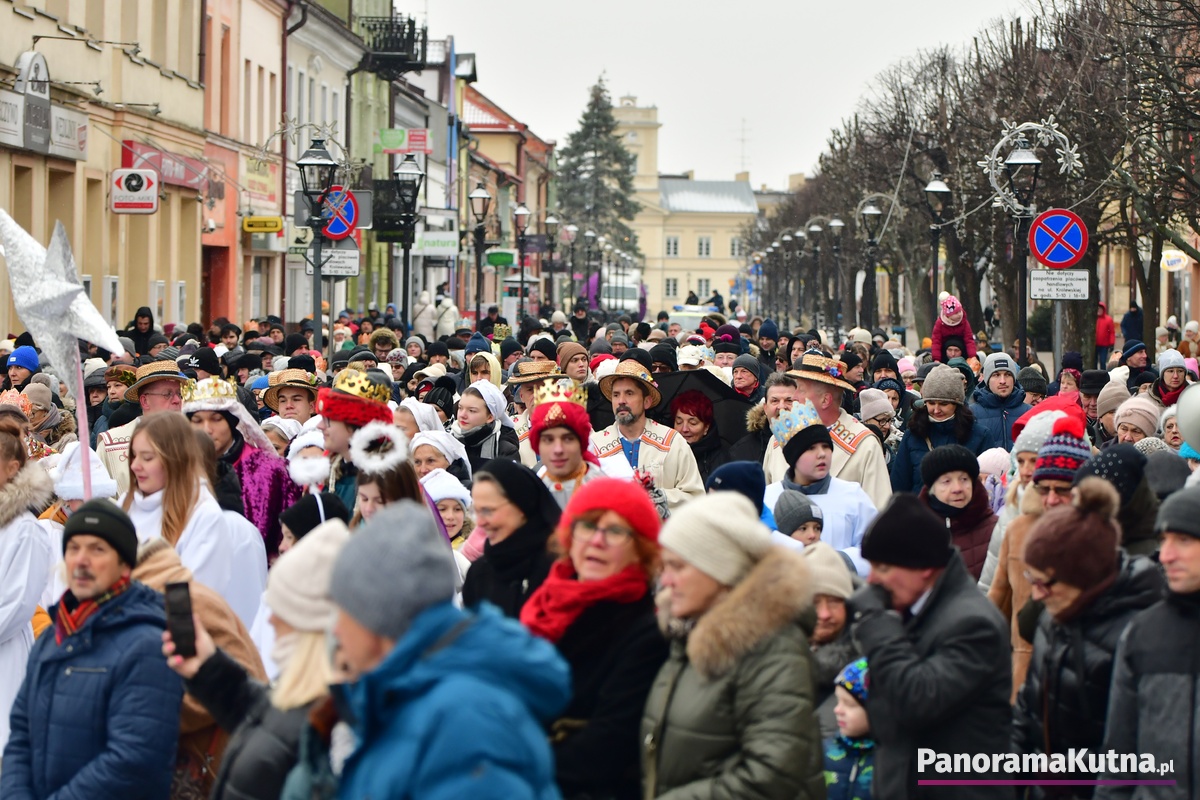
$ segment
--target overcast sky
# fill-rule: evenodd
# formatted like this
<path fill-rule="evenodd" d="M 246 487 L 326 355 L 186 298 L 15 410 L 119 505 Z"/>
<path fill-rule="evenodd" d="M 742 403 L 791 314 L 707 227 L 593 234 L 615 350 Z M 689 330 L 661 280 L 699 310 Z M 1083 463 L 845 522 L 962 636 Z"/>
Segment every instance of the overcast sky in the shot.
<path fill-rule="evenodd" d="M 1023 8 L 1022 0 L 846 0 L 820 3 L 809 0 L 743 0 L 736 2 L 665 0 L 523 0 L 514 4 L 490 0 L 398 0 L 397 11 L 427 15 L 430 38 L 454 35 L 458 51 L 477 53 L 478 89 L 545 138 L 562 142 L 576 128 L 591 86 L 603 72 L 615 105 L 623 94 L 636 95 L 639 105 L 657 105 L 660 124 L 659 172 L 695 171 L 697 178 L 730 179 L 745 166 L 753 184 L 785 189 L 789 173 L 812 171 L 830 130 L 851 113 L 874 77 L 892 63 L 939 44 L 964 45 L 985 23 Z"/>

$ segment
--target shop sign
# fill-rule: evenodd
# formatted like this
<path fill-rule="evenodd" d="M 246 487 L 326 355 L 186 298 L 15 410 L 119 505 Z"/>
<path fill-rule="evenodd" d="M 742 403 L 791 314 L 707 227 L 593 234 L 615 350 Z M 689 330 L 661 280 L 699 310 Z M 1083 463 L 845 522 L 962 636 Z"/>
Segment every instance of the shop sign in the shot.
<path fill-rule="evenodd" d="M 80 161 L 87 159 L 88 130 L 88 116 L 80 112 L 55 106 L 51 110 L 51 129 L 50 154 L 57 157 Z"/>
<path fill-rule="evenodd" d="M 374 135 L 374 152 L 379 153 L 390 154 L 423 153 L 427 154 L 432 152 L 429 143 L 429 129 L 384 128 L 376 131 Z"/>
<path fill-rule="evenodd" d="M 155 169 L 163 183 L 188 188 L 204 194 L 208 187 L 208 165 L 202 160 L 169 152 L 132 140 L 122 140 L 122 168 Z"/>
<path fill-rule="evenodd" d="M 23 96 L 8 90 L 0 90 L 0 145 L 20 148 L 24 148 L 24 100 Z"/>
<path fill-rule="evenodd" d="M 18 73 L 14 88 L 16 92 L 24 96 L 24 148 L 43 154 L 50 154 L 51 126 L 50 78 L 45 57 L 39 52 L 30 50 L 20 54 L 16 64 Z"/>
<path fill-rule="evenodd" d="M 241 179 L 247 191 L 249 199 L 272 205 L 277 204 L 279 187 L 278 164 L 270 161 L 262 161 L 249 157 L 245 157 Z"/>

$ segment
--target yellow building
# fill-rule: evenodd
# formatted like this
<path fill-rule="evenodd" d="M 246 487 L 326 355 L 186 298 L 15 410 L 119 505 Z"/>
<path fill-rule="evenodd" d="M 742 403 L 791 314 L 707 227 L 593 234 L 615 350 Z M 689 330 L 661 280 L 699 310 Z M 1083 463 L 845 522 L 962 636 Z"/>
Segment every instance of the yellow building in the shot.
<path fill-rule="evenodd" d="M 759 208 L 748 180 L 719 181 L 695 180 L 691 172 L 681 175 L 660 175 L 658 171 L 658 134 L 657 107 L 639 107 L 635 97 L 621 97 L 613 112 L 618 122 L 617 132 L 626 148 L 637 157 L 634 180 L 635 198 L 642 207 L 630 226 L 638 238 L 637 244 L 644 257 L 642 279 L 647 287 L 647 306 L 650 319 L 659 311 L 683 303 L 691 291 L 702 301 L 707 300 L 715 289 L 728 301 L 731 283 L 749 257 L 740 232 L 753 221 Z"/>
<path fill-rule="evenodd" d="M 205 174 L 199 14 L 200 0 L 46 0 L 36 3 L 10 4 L 0 37 L 0 165 L 0 205 L 42 243 L 48 242 L 56 220 L 64 224 L 90 298 L 113 324 L 123 328 L 140 305 L 150 306 L 159 324 L 199 318 L 201 209 L 209 178 Z M 113 214 L 108 207 L 113 169 L 142 165 L 158 168 L 161 176 L 159 210 L 154 214 Z M 9 296 L 6 272 L 0 269 L 0 335 L 23 330 Z"/>

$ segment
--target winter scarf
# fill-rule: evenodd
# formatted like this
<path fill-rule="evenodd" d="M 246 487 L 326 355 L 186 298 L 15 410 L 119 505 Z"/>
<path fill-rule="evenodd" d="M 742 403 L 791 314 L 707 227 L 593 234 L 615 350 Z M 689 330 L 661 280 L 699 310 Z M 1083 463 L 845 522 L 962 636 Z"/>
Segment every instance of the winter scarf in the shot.
<path fill-rule="evenodd" d="M 568 560 L 559 560 L 554 563 L 546 580 L 529 598 L 521 610 L 520 621 L 530 632 L 556 644 L 580 615 L 598 602 L 608 601 L 626 604 L 635 602 L 646 596 L 648 589 L 646 572 L 637 564 L 631 564 L 616 574 L 600 580 L 584 581 L 578 579 L 573 564 Z"/>
<path fill-rule="evenodd" d="M 832 475 L 827 474 L 825 478 L 805 486 L 794 482 L 794 469 L 788 469 L 787 476 L 782 480 L 784 490 L 793 490 L 798 491 L 807 496 L 819 495 L 827 493 L 831 484 Z"/>
<path fill-rule="evenodd" d="M 123 577 L 99 597 L 78 602 L 69 590 L 58 605 L 55 629 L 55 643 L 61 645 L 64 638 L 73 634 L 80 630 L 87 620 L 97 612 L 103 604 L 126 591 L 131 585 L 130 577 Z M 72 611 L 69 606 L 75 606 Z"/>

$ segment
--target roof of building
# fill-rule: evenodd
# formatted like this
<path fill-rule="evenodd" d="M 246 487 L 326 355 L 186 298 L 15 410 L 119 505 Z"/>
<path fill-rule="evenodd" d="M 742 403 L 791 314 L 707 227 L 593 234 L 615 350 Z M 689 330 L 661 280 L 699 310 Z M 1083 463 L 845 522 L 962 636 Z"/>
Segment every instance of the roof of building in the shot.
<path fill-rule="evenodd" d="M 659 178 L 659 190 L 662 207 L 669 212 L 756 214 L 758 209 L 754 193 L 749 183 L 744 181 L 700 181 L 678 178 Z"/>

